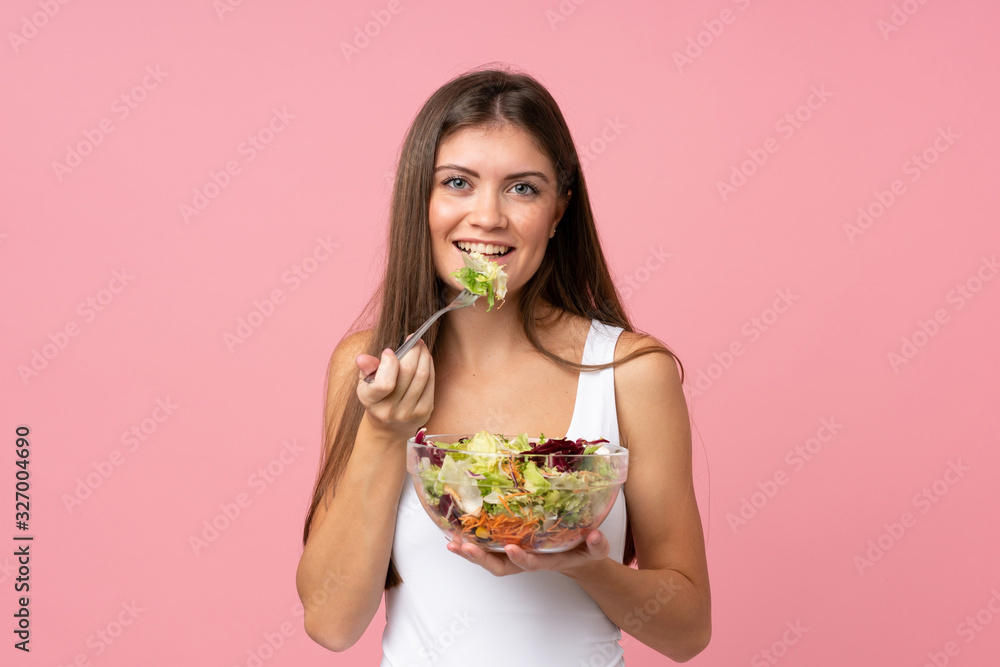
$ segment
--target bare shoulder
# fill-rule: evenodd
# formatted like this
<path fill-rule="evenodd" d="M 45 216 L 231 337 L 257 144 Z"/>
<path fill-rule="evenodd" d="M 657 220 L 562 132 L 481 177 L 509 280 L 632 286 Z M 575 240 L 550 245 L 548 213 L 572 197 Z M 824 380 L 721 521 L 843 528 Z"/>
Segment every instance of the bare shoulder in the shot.
<path fill-rule="evenodd" d="M 615 367 L 615 392 L 623 441 L 629 441 L 634 436 L 663 429 L 665 424 L 686 425 L 688 420 L 687 407 L 681 383 L 681 377 L 676 358 L 662 342 L 651 336 L 632 332 L 623 332 L 620 336 L 615 355 L 616 362 L 634 353 L 650 350 Z"/>
<path fill-rule="evenodd" d="M 662 342 L 652 336 L 635 332 L 623 331 L 620 335 L 615 354 L 616 362 L 634 353 L 648 351 L 617 366 L 615 370 L 616 385 L 621 384 L 630 389 L 639 390 L 680 390 L 681 376 L 675 356 Z"/>
<path fill-rule="evenodd" d="M 348 358 L 353 362 L 354 357 L 366 351 L 371 342 L 374 333 L 372 329 L 367 329 L 347 334 L 338 344 L 334 350 L 332 359 L 340 360 L 344 358 Z"/>

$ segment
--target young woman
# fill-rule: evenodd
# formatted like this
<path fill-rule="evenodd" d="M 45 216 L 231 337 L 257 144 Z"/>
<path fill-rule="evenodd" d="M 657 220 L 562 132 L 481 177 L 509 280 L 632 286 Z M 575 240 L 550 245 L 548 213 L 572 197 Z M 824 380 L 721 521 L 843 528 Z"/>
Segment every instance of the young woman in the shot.
<path fill-rule="evenodd" d="M 373 326 L 348 335 L 334 350 L 328 370 L 324 456 L 304 530 L 304 551 L 296 574 L 308 636 L 334 652 L 351 647 L 367 629 L 385 592 L 387 623 L 383 638 L 383 667 L 413 665 L 622 665 L 621 629 L 675 661 L 686 661 L 705 649 L 711 634 L 709 585 L 702 528 L 693 486 L 689 422 L 676 359 L 658 340 L 634 332 L 616 293 L 599 243 L 584 179 L 568 127 L 552 96 L 532 77 L 500 70 L 474 71 L 450 81 L 429 98 L 412 124 L 403 146 L 392 198 L 387 264 Z M 630 450 L 629 477 L 607 520 L 578 547 L 562 554 L 533 555 L 511 544 L 505 553 L 490 553 L 455 539 L 449 543 L 420 507 L 405 468 L 405 441 L 423 426 L 431 433 L 491 432 L 609 440 Z M 484 301 L 446 314 L 401 361 L 391 350 L 461 288 L 449 274 L 463 265 L 462 253 L 473 250 L 489 254 L 506 268 L 508 293 L 501 308 L 487 312 Z M 376 370 L 372 384 L 362 379 Z"/>

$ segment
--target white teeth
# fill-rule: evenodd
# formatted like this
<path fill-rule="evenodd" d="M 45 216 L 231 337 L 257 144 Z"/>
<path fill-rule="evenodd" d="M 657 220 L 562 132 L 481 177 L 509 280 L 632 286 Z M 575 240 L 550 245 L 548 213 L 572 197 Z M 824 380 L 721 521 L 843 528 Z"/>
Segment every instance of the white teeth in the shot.
<path fill-rule="evenodd" d="M 509 246 L 494 244 L 472 243 L 460 241 L 455 244 L 461 249 L 468 252 L 478 252 L 485 255 L 505 254 L 510 250 Z"/>

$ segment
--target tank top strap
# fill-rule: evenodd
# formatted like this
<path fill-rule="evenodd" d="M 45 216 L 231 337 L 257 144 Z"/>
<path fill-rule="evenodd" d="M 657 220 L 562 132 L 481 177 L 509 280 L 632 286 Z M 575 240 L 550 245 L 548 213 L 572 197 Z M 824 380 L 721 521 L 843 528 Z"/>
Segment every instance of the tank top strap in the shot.
<path fill-rule="evenodd" d="M 607 368 L 602 370 L 581 372 L 579 376 L 576 400 L 572 422 L 567 437 L 593 439 L 602 437 L 607 439 L 613 444 L 620 444 L 614 386 L 614 368 Z M 623 329 L 593 320 L 589 330 L 581 363 L 589 365 L 613 362 L 617 341 Z"/>

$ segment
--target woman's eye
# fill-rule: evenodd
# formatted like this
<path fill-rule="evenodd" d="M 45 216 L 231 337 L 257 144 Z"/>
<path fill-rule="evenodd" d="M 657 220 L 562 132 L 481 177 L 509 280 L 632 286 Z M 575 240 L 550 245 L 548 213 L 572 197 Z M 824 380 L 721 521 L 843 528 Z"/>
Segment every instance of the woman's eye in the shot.
<path fill-rule="evenodd" d="M 515 194 L 522 195 L 529 195 L 537 193 L 538 191 L 535 187 L 528 183 L 519 183 L 514 186 Z"/>
<path fill-rule="evenodd" d="M 463 186 L 467 183 L 464 179 L 457 177 L 446 179 L 445 184 L 458 189 L 464 189 Z"/>

